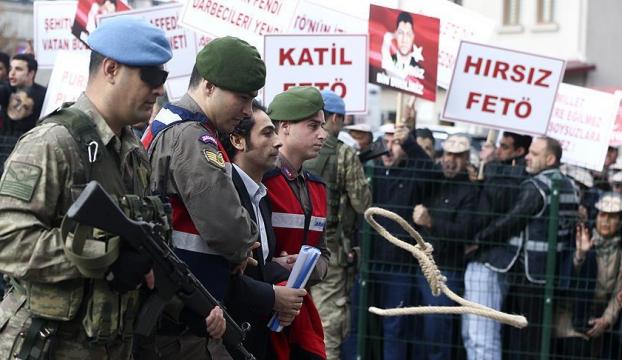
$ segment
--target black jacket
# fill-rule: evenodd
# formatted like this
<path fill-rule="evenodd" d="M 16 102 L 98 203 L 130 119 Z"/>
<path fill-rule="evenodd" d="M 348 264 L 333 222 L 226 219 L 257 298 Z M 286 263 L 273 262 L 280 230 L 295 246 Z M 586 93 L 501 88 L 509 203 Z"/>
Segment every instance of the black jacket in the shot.
<path fill-rule="evenodd" d="M 265 359 L 270 344 L 268 322 L 272 313 L 275 299 L 272 285 L 288 279 L 289 271 L 278 264 L 272 261 L 275 244 L 275 238 L 271 222 L 271 212 L 269 203 L 265 197 L 260 203 L 260 209 L 264 221 L 269 247 L 269 255 L 264 263 L 261 247 L 255 250 L 253 256 L 258 263 L 257 267 L 247 266 L 244 276 L 235 276 L 230 283 L 228 294 L 225 298 L 225 302 L 231 314 L 239 323 L 246 322 L 251 323 L 251 329 L 246 338 L 245 346 L 258 360 Z M 232 178 L 242 204 L 251 216 L 253 221 L 257 222 L 250 197 L 242 180 L 236 169 L 232 166 Z M 244 359 L 241 355 L 229 349 L 234 359 Z"/>
<path fill-rule="evenodd" d="M 433 254 L 437 264 L 442 267 L 449 270 L 462 270 L 465 264 L 464 245 L 471 243 L 475 230 L 474 222 L 478 199 L 478 187 L 469 181 L 468 174 L 464 172 L 451 179 L 443 178 L 434 184 L 431 194 L 422 204 L 428 209 L 432 222 L 432 228 L 420 230 L 426 241 L 430 242 L 434 248 Z"/>

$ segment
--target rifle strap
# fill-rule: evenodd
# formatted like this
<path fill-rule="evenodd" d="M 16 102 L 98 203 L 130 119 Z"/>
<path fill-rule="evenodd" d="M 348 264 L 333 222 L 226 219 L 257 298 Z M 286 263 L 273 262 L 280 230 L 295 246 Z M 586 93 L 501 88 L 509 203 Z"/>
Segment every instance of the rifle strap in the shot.
<path fill-rule="evenodd" d="M 76 223 L 65 216 L 62 221 L 61 226 L 61 236 L 66 239 L 65 243 L 64 252 L 66 256 L 77 268 L 81 274 L 88 278 L 102 278 L 109 266 L 117 259 L 119 254 L 120 238 L 117 236 L 112 237 L 106 242 L 93 240 L 93 228 L 79 223 Z M 69 234 L 73 231 L 73 236 Z M 75 223 L 75 227 L 72 227 Z"/>

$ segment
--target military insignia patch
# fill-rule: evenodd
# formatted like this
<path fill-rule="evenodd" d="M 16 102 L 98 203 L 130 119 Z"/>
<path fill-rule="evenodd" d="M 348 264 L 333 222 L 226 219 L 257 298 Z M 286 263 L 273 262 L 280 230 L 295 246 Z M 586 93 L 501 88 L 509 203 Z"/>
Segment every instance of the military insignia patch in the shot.
<path fill-rule="evenodd" d="M 207 149 L 203 149 L 203 153 L 206 159 L 213 164 L 219 167 L 224 168 L 225 166 L 225 161 L 223 156 L 221 152 L 219 151 L 220 152 L 211 151 Z"/>
<path fill-rule="evenodd" d="M 11 161 L 6 170 L 6 173 L 0 184 L 0 194 L 9 196 L 29 202 L 31 201 L 35 189 L 41 176 L 42 171 L 40 167 L 25 163 L 16 161 Z"/>
<path fill-rule="evenodd" d="M 203 134 L 199 139 L 200 142 L 207 144 L 213 144 L 214 146 L 218 146 L 217 140 L 211 135 L 207 133 L 205 134 Z"/>

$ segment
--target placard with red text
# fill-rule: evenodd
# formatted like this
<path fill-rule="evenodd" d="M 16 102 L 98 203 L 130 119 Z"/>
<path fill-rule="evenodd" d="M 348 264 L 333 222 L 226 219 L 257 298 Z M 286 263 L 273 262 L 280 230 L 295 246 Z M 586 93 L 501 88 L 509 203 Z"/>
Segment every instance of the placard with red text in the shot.
<path fill-rule="evenodd" d="M 369 82 L 389 87 L 415 95 L 431 101 L 435 101 L 436 95 L 437 71 L 440 19 L 411 13 L 400 10 L 373 5 L 370 5 L 369 27 L 368 29 L 370 42 L 369 75 Z"/>
<path fill-rule="evenodd" d="M 562 162 L 583 167 L 597 171 L 602 171 L 607 151 L 609 145 L 620 103 L 620 96 L 577 86 L 562 83 L 559 87 L 551 119 L 548 125 L 547 135 L 560 141 L 563 147 Z"/>
<path fill-rule="evenodd" d="M 319 89 L 329 89 L 344 98 L 347 113 L 366 113 L 367 81 L 368 77 L 367 51 L 368 47 L 367 35 L 363 34 L 356 35 L 344 34 L 286 35 L 272 34 L 265 36 L 264 57 L 267 70 L 266 84 L 264 90 L 264 103 L 269 104 L 275 96 L 293 86 L 315 86 Z"/>
<path fill-rule="evenodd" d="M 173 53 L 172 59 L 163 66 L 169 73 L 165 86 L 169 100 L 173 101 L 179 99 L 186 93 L 191 73 L 198 51 L 196 35 L 193 31 L 181 27 L 179 21 L 179 15 L 183 6 L 182 4 L 172 4 L 153 7 L 101 16 L 99 21 L 104 21 L 107 19 L 118 16 L 129 16 L 142 17 L 165 32 Z"/>
<path fill-rule="evenodd" d="M 539 135 L 545 133 L 550 119 L 557 90 L 566 65 L 564 60 L 463 41 L 458 54 L 442 117 L 447 120 L 468 122 L 494 128 Z"/>

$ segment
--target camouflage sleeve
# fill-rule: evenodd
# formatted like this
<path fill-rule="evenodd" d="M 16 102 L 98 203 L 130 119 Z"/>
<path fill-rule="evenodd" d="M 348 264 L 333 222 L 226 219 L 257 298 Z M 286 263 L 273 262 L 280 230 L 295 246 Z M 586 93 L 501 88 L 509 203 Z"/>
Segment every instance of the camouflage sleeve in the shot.
<path fill-rule="evenodd" d="M 326 277 L 328 269 L 329 261 L 331 255 L 326 245 L 326 237 L 324 233 L 317 247 L 320 251 L 321 255 L 318 261 L 309 278 L 308 282 L 308 286 L 312 286 L 322 281 Z"/>
<path fill-rule="evenodd" d="M 60 125 L 47 124 L 36 128 L 22 137 L 5 164 L 5 170 L 0 181 L 0 259 L 0 272 L 19 278 L 39 282 L 53 282 L 82 277 L 77 270 L 64 255 L 64 241 L 61 237 L 59 228 L 60 220 L 71 203 L 72 167 L 77 166 L 78 152 L 75 143 L 66 129 Z"/>
<path fill-rule="evenodd" d="M 236 264 L 241 263 L 247 256 L 248 249 L 257 238 L 258 229 L 241 203 L 231 178 L 229 164 L 224 162 L 216 144 L 204 136 L 210 136 L 203 127 L 196 123 L 187 126 L 183 126 L 180 135 L 174 143 L 171 155 L 171 172 L 179 195 L 189 213 L 193 223 L 213 254 L 223 256 L 230 262 Z"/>
<path fill-rule="evenodd" d="M 363 167 L 354 149 L 348 146 L 342 146 L 345 155 L 338 158 L 343 160 L 343 164 L 338 164 L 338 168 L 341 167 L 345 168 L 345 177 L 344 184 L 350 204 L 357 213 L 362 214 L 371 204 L 372 198 L 370 186 L 365 175 Z"/>

